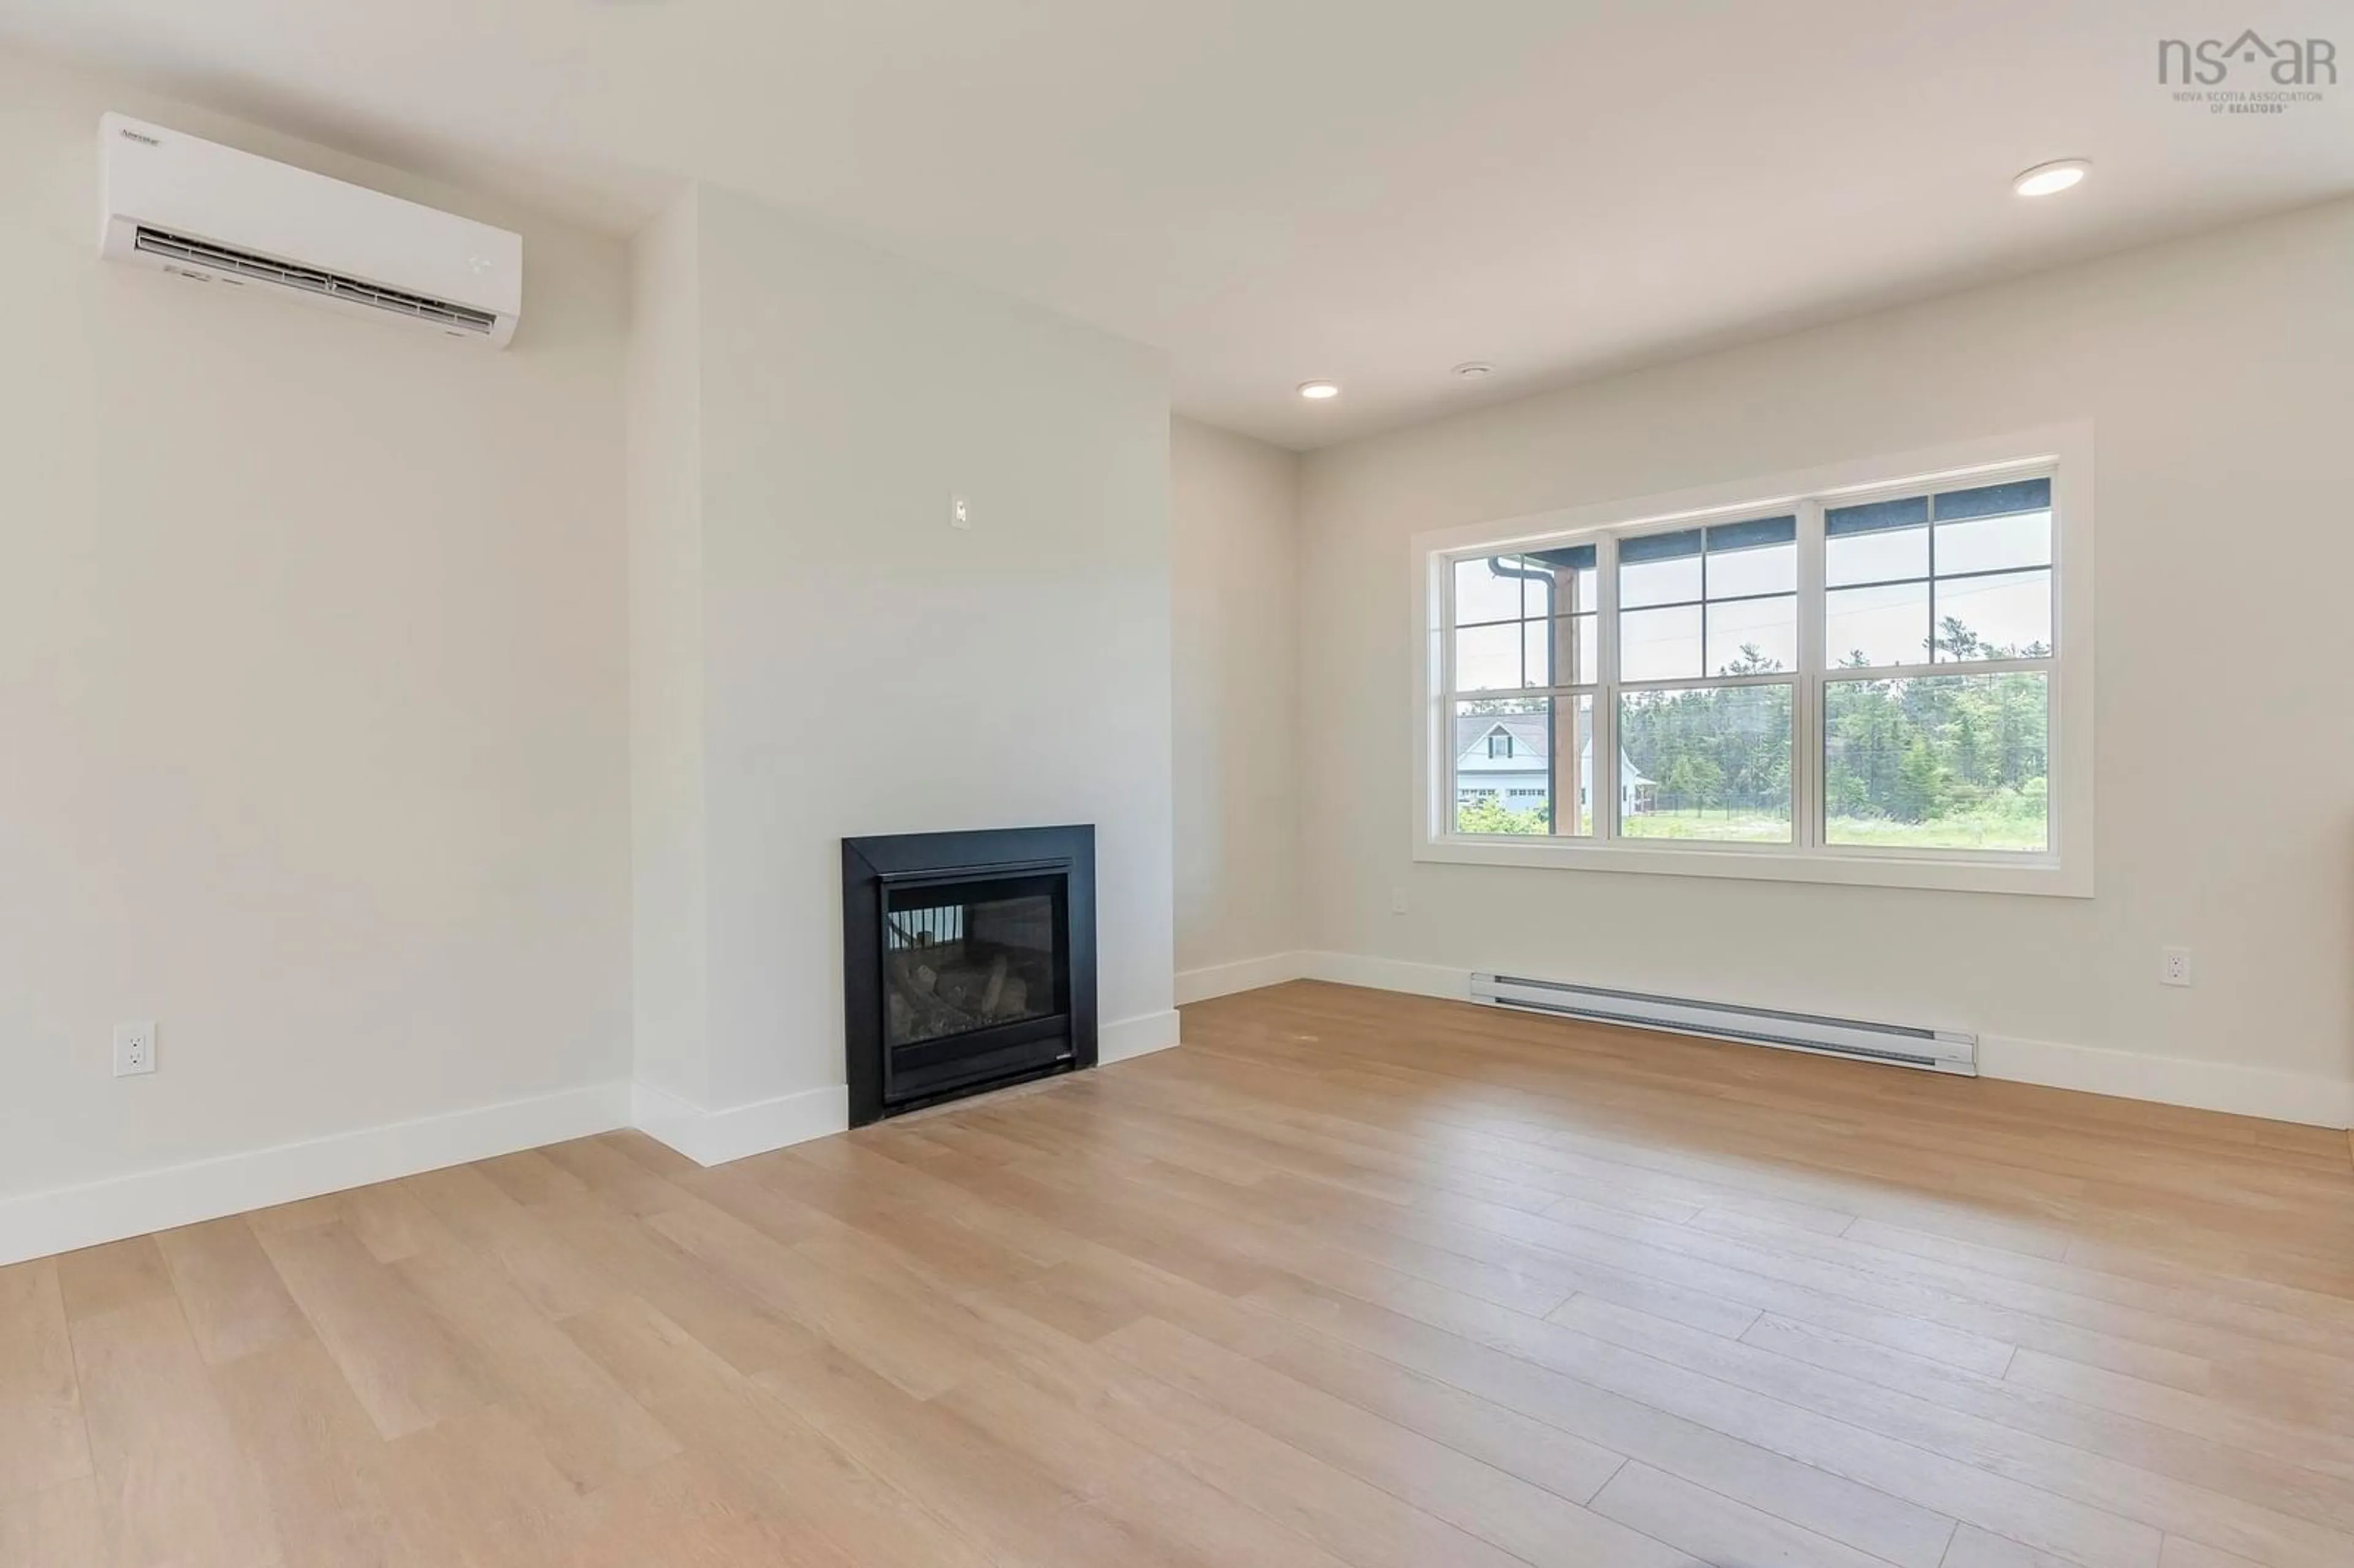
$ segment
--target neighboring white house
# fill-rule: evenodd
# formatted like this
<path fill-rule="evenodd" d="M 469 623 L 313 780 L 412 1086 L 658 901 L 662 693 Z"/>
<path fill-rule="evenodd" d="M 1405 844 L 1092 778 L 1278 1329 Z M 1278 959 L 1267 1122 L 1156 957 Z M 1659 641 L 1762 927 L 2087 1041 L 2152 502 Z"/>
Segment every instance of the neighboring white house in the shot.
<path fill-rule="evenodd" d="M 1457 795 L 1458 806 L 1487 798 L 1511 810 L 1532 810 L 1546 805 L 1551 795 L 1550 724 L 1541 714 L 1508 714 L 1492 715 L 1458 715 Z M 1653 808 L 1656 785 L 1622 757 L 1620 771 L 1620 816 L 1646 813 Z M 1590 734 L 1578 737 L 1578 804 L 1582 812 L 1589 806 L 1592 778 L 1592 738 Z"/>

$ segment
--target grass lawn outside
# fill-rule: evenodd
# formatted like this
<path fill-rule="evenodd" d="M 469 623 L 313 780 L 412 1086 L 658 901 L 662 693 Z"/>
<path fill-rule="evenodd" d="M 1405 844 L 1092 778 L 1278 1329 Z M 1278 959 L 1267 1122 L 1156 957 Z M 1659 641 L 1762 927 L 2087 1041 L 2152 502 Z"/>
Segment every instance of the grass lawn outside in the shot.
<path fill-rule="evenodd" d="M 1762 812 L 1680 810 L 1659 810 L 1626 816 L 1619 830 L 1624 839 L 1680 840 L 1713 842 L 1789 842 L 1792 829 L 1787 817 Z"/>
<path fill-rule="evenodd" d="M 2041 816 L 1977 814 L 1957 814 L 1916 823 L 1873 818 L 1832 818 L 1828 824 L 1828 847 L 1888 847 L 2040 853 L 2047 848 L 2046 823 Z M 1791 840 L 1788 819 L 1763 812 L 1681 810 L 1656 811 L 1626 817 L 1620 832 L 1624 839 L 1783 843 Z"/>
<path fill-rule="evenodd" d="M 2000 816 L 1968 813 L 1912 823 L 1882 819 L 1833 818 L 1829 821 L 1827 837 L 1829 847 L 1881 846 L 1948 850 L 1987 850 L 2013 853 L 2042 853 L 2048 846 L 2046 820 L 2040 816 Z"/>

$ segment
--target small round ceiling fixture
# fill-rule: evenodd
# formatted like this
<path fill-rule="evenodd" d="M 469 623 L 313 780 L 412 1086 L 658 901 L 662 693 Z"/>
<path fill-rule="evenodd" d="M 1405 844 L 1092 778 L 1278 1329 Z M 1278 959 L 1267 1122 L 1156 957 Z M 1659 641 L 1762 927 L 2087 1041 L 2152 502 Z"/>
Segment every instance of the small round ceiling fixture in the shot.
<path fill-rule="evenodd" d="M 2091 167 L 2089 161 L 2081 159 L 2065 159 L 2043 164 L 2026 170 L 2015 177 L 2013 186 L 2015 193 L 2022 196 L 2044 196 L 2072 188 L 2085 178 Z"/>
<path fill-rule="evenodd" d="M 1480 380 L 1492 376 L 1496 367 L 1490 363 L 1479 361 L 1469 361 L 1455 366 L 1450 373 L 1459 379 L 1469 381 Z"/>
<path fill-rule="evenodd" d="M 1300 383 L 1297 391 L 1301 397 L 1311 400 L 1325 400 L 1337 397 L 1341 390 L 1340 386 L 1334 381 L 1319 379 Z"/>

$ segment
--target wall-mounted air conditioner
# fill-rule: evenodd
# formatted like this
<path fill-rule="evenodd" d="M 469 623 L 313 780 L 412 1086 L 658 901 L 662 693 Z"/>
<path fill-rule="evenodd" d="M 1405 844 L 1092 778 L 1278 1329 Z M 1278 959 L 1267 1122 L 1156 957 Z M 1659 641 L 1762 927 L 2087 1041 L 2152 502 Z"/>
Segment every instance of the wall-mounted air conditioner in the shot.
<path fill-rule="evenodd" d="M 213 284 L 266 291 L 503 348 L 513 337 L 521 307 L 522 240 L 513 233 L 112 112 L 101 122 L 103 198 L 102 255 Z"/>

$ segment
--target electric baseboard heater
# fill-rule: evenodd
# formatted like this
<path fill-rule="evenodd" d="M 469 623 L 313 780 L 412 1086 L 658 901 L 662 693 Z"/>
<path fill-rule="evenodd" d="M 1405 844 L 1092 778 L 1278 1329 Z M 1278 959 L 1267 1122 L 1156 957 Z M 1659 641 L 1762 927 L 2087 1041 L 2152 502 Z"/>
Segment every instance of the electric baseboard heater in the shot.
<path fill-rule="evenodd" d="M 1469 992 L 1475 1001 L 1499 1007 L 1886 1064 L 1962 1075 L 1977 1075 L 1975 1034 L 1647 994 L 1500 974 L 1474 973 Z"/>

